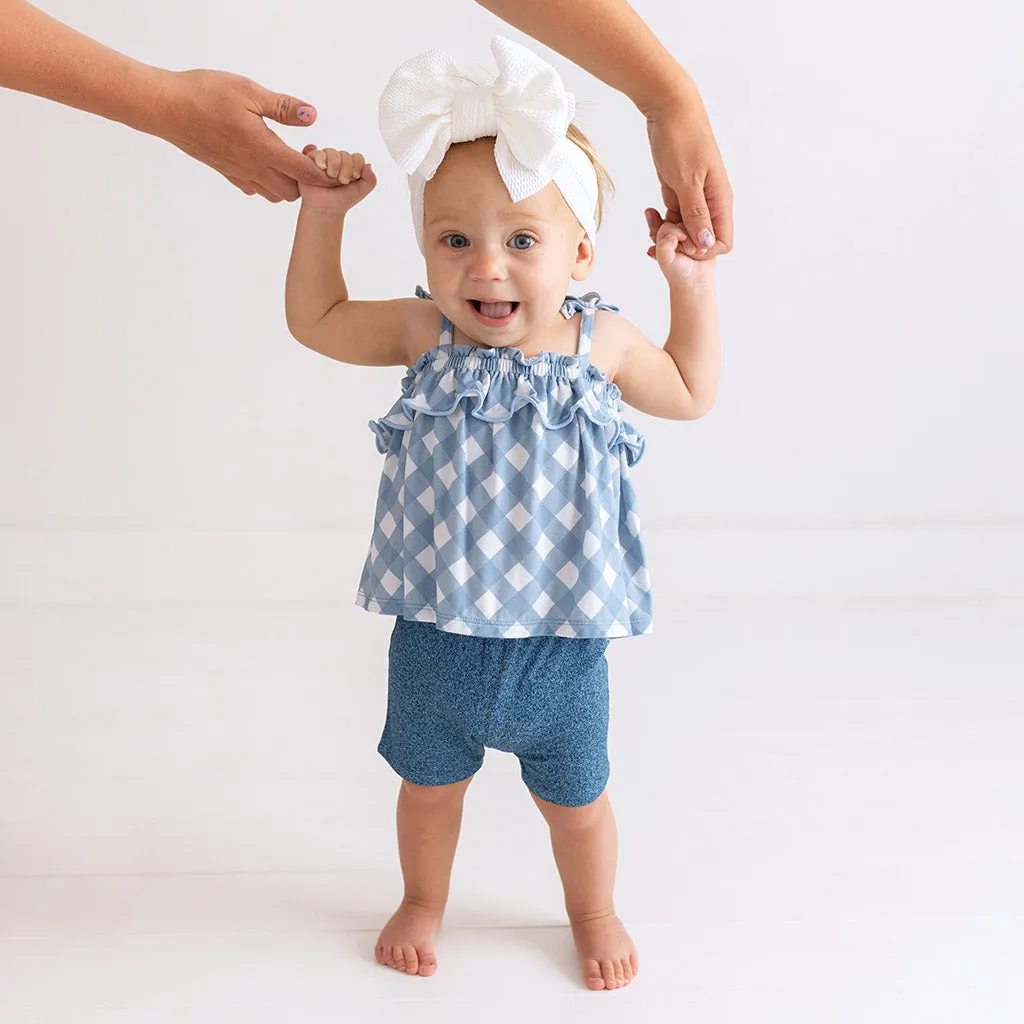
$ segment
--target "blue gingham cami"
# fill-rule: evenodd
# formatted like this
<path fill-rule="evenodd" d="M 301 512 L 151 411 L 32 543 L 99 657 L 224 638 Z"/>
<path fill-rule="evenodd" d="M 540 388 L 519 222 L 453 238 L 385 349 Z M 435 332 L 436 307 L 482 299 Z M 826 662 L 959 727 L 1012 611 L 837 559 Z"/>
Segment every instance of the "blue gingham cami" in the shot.
<path fill-rule="evenodd" d="M 630 469 L 643 455 L 646 439 L 622 418 L 619 389 L 589 359 L 595 309 L 618 310 L 593 293 L 566 299 L 560 312 L 568 319 L 580 314 L 577 354 L 541 353 L 526 359 L 518 349 L 455 344 L 452 323 L 442 315 L 439 344 L 423 353 L 404 375 L 400 398 L 385 416 L 369 423 L 384 461 L 370 547 L 361 576 L 356 603 L 368 611 L 433 623 L 444 631 L 476 636 L 510 638 L 543 635 L 574 637 L 620 637 L 652 632 L 651 591 Z"/>

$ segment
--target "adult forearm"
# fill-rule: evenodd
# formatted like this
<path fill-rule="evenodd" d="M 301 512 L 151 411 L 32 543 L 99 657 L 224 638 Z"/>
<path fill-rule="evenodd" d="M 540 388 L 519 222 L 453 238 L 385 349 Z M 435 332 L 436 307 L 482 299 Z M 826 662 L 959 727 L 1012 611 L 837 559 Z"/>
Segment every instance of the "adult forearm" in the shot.
<path fill-rule="evenodd" d="M 317 324 L 332 307 L 349 298 L 340 263 L 340 252 L 344 221 L 344 216 L 314 209 L 303 204 L 299 212 L 293 246 L 286 279 L 286 318 L 289 329 L 293 336 L 301 340 L 304 333 Z"/>
<path fill-rule="evenodd" d="M 627 95 L 645 116 L 682 97 L 689 101 L 698 97 L 696 88 L 685 70 L 665 48 L 642 19 L 625 0 L 476 0 L 483 6 L 507 22 L 560 53 L 611 86 Z"/>
<path fill-rule="evenodd" d="M 671 311 L 670 330 L 664 348 L 671 355 L 688 390 L 698 408 L 703 412 L 711 408 L 717 393 L 721 359 L 717 307 L 714 288 L 710 285 L 698 291 L 670 288 L 670 307 Z"/>
<path fill-rule="evenodd" d="M 127 124 L 136 129 L 156 134 L 162 109 L 173 100 L 173 73 L 140 63 L 85 36 L 22 0 L 0 0 L 0 86 L 30 93 Z"/>

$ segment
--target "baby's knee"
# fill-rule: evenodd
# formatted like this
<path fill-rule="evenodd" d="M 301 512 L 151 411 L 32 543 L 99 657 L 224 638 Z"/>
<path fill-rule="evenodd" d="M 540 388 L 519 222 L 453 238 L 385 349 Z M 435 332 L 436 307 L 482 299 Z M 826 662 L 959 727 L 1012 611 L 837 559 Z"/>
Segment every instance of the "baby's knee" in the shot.
<path fill-rule="evenodd" d="M 564 806 L 544 800 L 535 794 L 531 794 L 550 827 L 566 833 L 575 834 L 584 834 L 599 826 L 610 809 L 606 794 L 602 792 L 598 798 L 590 803 L 580 806 Z"/>

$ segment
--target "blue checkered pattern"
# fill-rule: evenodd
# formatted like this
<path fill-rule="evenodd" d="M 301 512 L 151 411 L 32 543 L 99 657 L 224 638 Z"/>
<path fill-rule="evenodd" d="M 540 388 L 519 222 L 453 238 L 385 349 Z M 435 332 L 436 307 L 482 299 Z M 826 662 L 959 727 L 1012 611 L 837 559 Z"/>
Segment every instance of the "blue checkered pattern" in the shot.
<path fill-rule="evenodd" d="M 650 583 L 629 469 L 644 455 L 645 439 L 621 417 L 620 391 L 589 359 L 595 309 L 615 309 L 592 294 L 567 298 L 561 312 L 568 318 L 581 315 L 577 354 L 542 353 L 527 360 L 519 349 L 490 349 L 453 342 L 453 325 L 443 317 L 440 344 L 424 353 L 404 376 L 401 396 L 387 415 L 369 424 L 385 459 L 378 494 L 373 535 L 359 585 L 357 604 L 369 611 L 432 623 L 449 633 L 508 638 L 532 636 L 615 637 L 646 633 L 652 630 Z"/>

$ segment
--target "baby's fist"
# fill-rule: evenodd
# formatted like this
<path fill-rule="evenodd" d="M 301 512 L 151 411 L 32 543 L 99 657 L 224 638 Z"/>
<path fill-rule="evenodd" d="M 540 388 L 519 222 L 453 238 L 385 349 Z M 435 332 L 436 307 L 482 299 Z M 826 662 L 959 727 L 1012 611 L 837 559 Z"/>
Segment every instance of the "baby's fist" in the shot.
<path fill-rule="evenodd" d="M 299 189 L 303 202 L 318 208 L 344 213 L 366 197 L 376 185 L 376 178 L 370 165 L 360 153 L 351 153 L 330 148 L 321 150 L 310 144 L 301 151 L 311 159 L 318 168 L 337 181 L 337 185 L 321 186 L 300 184 Z"/>
<path fill-rule="evenodd" d="M 714 258 L 698 261 L 693 259 L 684 252 L 689 240 L 683 225 L 665 220 L 652 208 L 645 212 L 651 239 L 654 244 L 648 248 L 648 254 L 656 259 L 661 270 L 670 285 L 685 286 L 699 286 L 713 281 L 715 262 Z"/>

